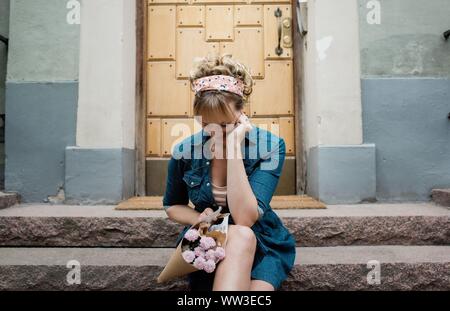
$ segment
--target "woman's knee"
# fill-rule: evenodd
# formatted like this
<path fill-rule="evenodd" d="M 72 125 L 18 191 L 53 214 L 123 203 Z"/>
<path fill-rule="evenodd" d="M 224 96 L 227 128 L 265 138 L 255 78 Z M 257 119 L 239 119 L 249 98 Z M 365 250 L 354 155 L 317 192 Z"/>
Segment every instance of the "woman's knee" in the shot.
<path fill-rule="evenodd" d="M 257 242 L 255 234 L 252 229 L 247 226 L 237 225 L 230 225 L 228 229 L 229 229 L 229 232 L 228 232 L 230 240 L 232 240 L 234 245 L 235 244 L 240 245 L 242 248 L 247 249 L 252 249 L 256 248 L 256 244 Z"/>

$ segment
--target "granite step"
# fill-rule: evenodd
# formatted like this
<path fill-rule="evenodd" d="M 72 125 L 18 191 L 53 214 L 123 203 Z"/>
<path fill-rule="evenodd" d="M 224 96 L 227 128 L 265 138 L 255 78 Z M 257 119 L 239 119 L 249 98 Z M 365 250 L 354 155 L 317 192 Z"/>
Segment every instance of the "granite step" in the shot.
<path fill-rule="evenodd" d="M 432 189 L 431 194 L 431 200 L 437 204 L 437 205 L 444 206 L 448 208 L 450 208 L 450 188 L 445 188 L 447 189 Z"/>
<path fill-rule="evenodd" d="M 176 239 L 183 226 L 168 219 L 164 211 L 116 211 L 113 206 L 78 206 L 39 204 L 21 204 L 0 211 L 0 246 L 20 247 L 22 246 L 35 247 L 175 247 Z M 450 210 L 431 203 L 373 204 L 339 205 L 329 205 L 325 210 L 274 210 L 295 238 L 299 247 L 305 246 L 309 247 L 357 245 L 450 245 Z"/>
<path fill-rule="evenodd" d="M 157 284 L 155 280 L 173 252 L 174 248 L 0 248 L 0 290 L 134 290 L 138 291 L 159 290 L 188 290 L 187 276 L 178 278 L 163 284 Z M 294 268 L 279 290 L 300 290 L 450 290 L 450 246 L 340 246 L 336 247 L 298 247 Z M 372 270 L 369 262 L 379 268 L 379 282 L 367 282 Z M 74 275 L 80 277 L 80 284 L 67 281 Z M 69 274 L 76 269 L 79 273 Z"/>
<path fill-rule="evenodd" d="M 21 197 L 19 193 L 14 192 L 10 192 L 0 191 L 0 210 L 3 209 L 5 209 L 20 203 L 21 199 Z"/>

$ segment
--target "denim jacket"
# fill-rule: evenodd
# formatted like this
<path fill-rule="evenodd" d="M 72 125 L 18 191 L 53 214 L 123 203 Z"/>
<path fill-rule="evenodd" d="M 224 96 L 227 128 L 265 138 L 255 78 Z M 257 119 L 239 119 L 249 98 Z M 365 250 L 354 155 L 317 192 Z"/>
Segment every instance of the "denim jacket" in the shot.
<path fill-rule="evenodd" d="M 279 232 L 283 230 L 283 234 L 288 234 L 281 221 L 271 208 L 270 203 L 278 183 L 285 159 L 285 143 L 283 139 L 265 130 L 254 126 L 251 131 L 247 132 L 241 149 L 244 166 L 251 187 L 258 203 L 259 219 L 251 228 L 257 233 L 273 234 L 272 229 Z M 209 137 L 205 131 L 201 131 L 185 139 L 174 147 L 173 153 L 169 163 L 165 194 L 163 198 L 163 205 L 166 210 L 175 205 L 188 205 L 189 199 L 194 205 L 196 210 L 201 213 L 207 206 L 214 210 L 218 208 L 212 193 L 210 172 L 211 156 L 209 145 Z M 228 206 L 221 212 L 229 212 Z M 235 223 L 231 215 L 231 223 Z"/>

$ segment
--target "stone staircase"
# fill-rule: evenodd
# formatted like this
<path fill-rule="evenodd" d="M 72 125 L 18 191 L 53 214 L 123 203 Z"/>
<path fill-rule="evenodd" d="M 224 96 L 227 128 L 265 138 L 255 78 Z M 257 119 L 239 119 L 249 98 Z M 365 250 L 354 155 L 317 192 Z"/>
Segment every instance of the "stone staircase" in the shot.
<path fill-rule="evenodd" d="M 0 211 L 0 290 L 187 290 L 187 278 L 180 278 L 165 284 L 156 284 L 155 279 L 173 252 L 176 238 L 183 226 L 168 220 L 164 211 L 116 211 L 113 206 L 79 206 L 36 204 L 19 204 Z M 275 210 L 297 241 L 297 256 L 295 266 L 287 280 L 282 285 L 281 290 L 450 290 L 450 209 L 429 203 L 330 205 L 324 210 Z M 74 260 L 81 265 L 81 284 L 68 285 L 67 276 L 73 266 L 67 264 Z M 381 284 L 369 284 L 367 277 L 372 274 L 369 262 L 380 265 Z"/>

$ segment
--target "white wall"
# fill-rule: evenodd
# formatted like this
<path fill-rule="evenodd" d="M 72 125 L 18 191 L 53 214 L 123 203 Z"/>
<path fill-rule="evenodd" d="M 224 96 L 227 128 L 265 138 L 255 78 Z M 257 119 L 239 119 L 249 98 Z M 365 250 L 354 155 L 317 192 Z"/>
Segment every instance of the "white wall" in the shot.
<path fill-rule="evenodd" d="M 135 83 L 136 61 L 136 14 L 135 1 L 129 0 L 91 0 L 82 2 L 81 19 L 79 94 L 77 125 L 77 146 L 84 148 L 135 148 Z"/>
<path fill-rule="evenodd" d="M 357 0 L 308 0 L 308 23 L 307 48 L 304 52 L 305 58 L 305 89 L 304 120 L 305 146 L 306 150 L 317 145 L 336 145 L 361 144 L 363 139 L 361 105 L 360 68 L 359 30 L 358 6 Z"/>

